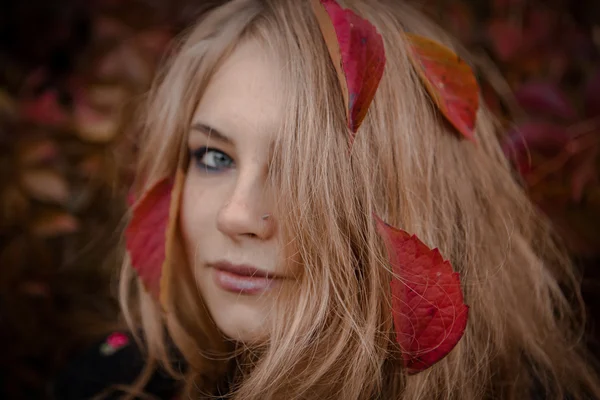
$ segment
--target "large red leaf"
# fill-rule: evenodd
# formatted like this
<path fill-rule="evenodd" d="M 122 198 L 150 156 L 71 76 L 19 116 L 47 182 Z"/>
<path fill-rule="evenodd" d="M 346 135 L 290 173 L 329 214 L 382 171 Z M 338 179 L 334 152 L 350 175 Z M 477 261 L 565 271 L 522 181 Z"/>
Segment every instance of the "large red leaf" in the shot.
<path fill-rule="evenodd" d="M 125 233 L 127 249 L 130 255 L 132 265 L 148 291 L 159 300 L 164 298 L 164 290 L 160 290 L 163 279 L 169 272 L 171 250 L 177 218 L 179 211 L 179 204 L 184 178 L 183 170 L 179 170 L 175 179 L 165 178 L 159 181 L 142 196 L 133 208 L 133 214 Z"/>
<path fill-rule="evenodd" d="M 467 138 L 474 141 L 474 131 L 477 113 L 479 106 L 479 87 L 475 76 L 470 66 L 451 50 L 441 44 L 427 38 L 412 34 L 406 34 L 409 45 L 410 58 L 428 92 L 439 109 L 451 124 L 463 135 Z"/>
<path fill-rule="evenodd" d="M 468 316 L 468 307 L 463 302 L 463 296 L 458 273 L 454 272 L 449 262 L 444 260 L 437 249 L 431 250 L 415 236 L 391 226 L 376 217 L 379 232 L 385 240 L 394 276 L 391 283 L 393 316 L 397 341 L 402 349 L 404 365 L 411 374 L 425 370 L 444 357 L 454 348 L 461 338 L 465 330 Z"/>
<path fill-rule="evenodd" d="M 126 244 L 131 260 L 132 265 L 148 291 L 158 299 L 160 292 L 160 283 L 166 252 L 166 234 L 169 222 L 169 212 L 174 183 L 172 179 L 165 178 L 157 183 L 143 195 L 134 207 L 131 220 L 126 230 Z"/>
<path fill-rule="evenodd" d="M 350 10 L 341 8 L 335 0 L 312 0 L 312 6 L 337 73 L 346 106 L 348 126 L 352 132 L 356 133 L 361 124 L 374 97 L 383 74 L 386 59 L 382 37 L 370 22 L 360 17 Z"/>

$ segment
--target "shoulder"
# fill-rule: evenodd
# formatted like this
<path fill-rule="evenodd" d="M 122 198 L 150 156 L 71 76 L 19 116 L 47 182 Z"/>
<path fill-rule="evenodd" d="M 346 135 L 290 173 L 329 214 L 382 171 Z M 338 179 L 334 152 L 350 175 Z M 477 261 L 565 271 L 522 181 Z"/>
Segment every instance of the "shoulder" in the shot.
<path fill-rule="evenodd" d="M 128 332 L 113 332 L 72 359 L 68 364 L 57 376 L 53 385 L 53 392 L 54 398 L 62 400 L 78 400 L 88 399 L 100 394 L 116 385 L 132 385 L 143 370 L 145 363 L 145 359 L 142 352 Z M 178 386 L 176 382 L 164 372 L 156 371 L 146 386 L 146 393 L 165 400 L 169 400 L 175 396 Z M 114 399 L 119 398 L 119 392 L 105 398 Z"/>

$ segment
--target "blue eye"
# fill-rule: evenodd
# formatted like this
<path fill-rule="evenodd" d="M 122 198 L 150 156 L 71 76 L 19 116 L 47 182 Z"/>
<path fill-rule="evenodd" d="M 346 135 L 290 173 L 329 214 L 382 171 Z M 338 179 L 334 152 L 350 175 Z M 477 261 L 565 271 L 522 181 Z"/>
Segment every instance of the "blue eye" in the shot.
<path fill-rule="evenodd" d="M 234 160 L 225 153 L 214 148 L 202 147 L 192 152 L 192 156 L 195 160 L 198 166 L 206 171 L 217 172 L 225 169 L 229 169 L 235 167 Z"/>

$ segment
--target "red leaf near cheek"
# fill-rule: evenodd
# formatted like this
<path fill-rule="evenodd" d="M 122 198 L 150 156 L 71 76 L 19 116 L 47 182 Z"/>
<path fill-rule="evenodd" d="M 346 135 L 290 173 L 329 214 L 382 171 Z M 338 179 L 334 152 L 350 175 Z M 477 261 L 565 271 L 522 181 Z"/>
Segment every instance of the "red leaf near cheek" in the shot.
<path fill-rule="evenodd" d="M 374 97 L 383 74 L 386 60 L 383 39 L 374 26 L 351 11 L 340 7 L 335 0 L 313 0 L 312 5 L 325 41 L 338 75 L 338 79 L 343 93 L 346 110 L 348 126 L 351 131 L 356 133 L 362 122 Z"/>
<path fill-rule="evenodd" d="M 391 281 L 392 303 L 392 310 L 397 341 L 402 349 L 404 365 L 411 374 L 425 370 L 444 357 L 454 348 L 461 338 L 465 330 L 468 316 L 468 307 L 463 302 L 463 295 L 460 283 L 459 274 L 454 272 L 449 262 L 444 260 L 437 249 L 431 250 L 415 236 L 391 226 L 376 217 L 378 228 L 386 244 L 395 278 Z"/>
<path fill-rule="evenodd" d="M 130 256 L 132 265 L 148 291 L 154 296 L 158 297 L 160 292 L 160 282 L 166 251 L 166 234 L 169 218 L 169 213 L 173 184 L 172 179 L 163 179 L 156 184 L 147 192 L 143 196 L 135 206 L 131 220 L 126 230 L 126 243 Z"/>
<path fill-rule="evenodd" d="M 475 76 L 471 68 L 454 52 L 441 44 L 421 36 L 410 34 L 406 34 L 409 44 L 409 52 L 411 61 L 428 92 L 438 108 L 450 123 L 464 136 L 473 141 L 476 116 L 479 106 L 479 87 Z"/>
<path fill-rule="evenodd" d="M 179 213 L 179 204 L 185 175 L 180 169 L 175 179 L 165 178 L 159 181 L 142 196 L 134 207 L 131 220 L 126 230 L 126 245 L 131 259 L 131 263 L 147 290 L 158 299 L 164 299 L 165 293 L 161 288 L 164 277 L 168 275 L 171 255 L 171 250 Z"/>

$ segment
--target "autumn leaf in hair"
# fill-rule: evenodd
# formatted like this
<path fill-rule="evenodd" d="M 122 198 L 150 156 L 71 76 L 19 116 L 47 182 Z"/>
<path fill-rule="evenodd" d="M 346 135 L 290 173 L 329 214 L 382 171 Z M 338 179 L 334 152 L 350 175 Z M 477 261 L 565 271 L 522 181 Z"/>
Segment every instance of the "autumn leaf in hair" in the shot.
<path fill-rule="evenodd" d="M 409 47 L 410 59 L 429 94 L 442 114 L 463 136 L 475 142 L 474 132 L 476 117 L 479 106 L 479 87 L 475 76 L 469 65 L 450 49 L 437 42 L 424 37 L 412 34 L 405 34 Z"/>
<path fill-rule="evenodd" d="M 370 22 L 361 18 L 349 9 L 343 9 L 335 0 L 311 0 L 312 6 L 331 58 L 336 69 L 346 108 L 348 127 L 355 134 L 362 122 L 374 97 L 383 74 L 386 59 L 382 37 Z"/>
<path fill-rule="evenodd" d="M 385 242 L 395 277 L 391 281 L 392 309 L 396 338 L 401 348 L 405 368 L 412 374 L 425 370 L 444 357 L 454 348 L 461 338 L 466 327 L 469 307 L 463 303 L 463 296 L 458 273 L 454 272 L 449 262 L 444 260 L 437 249 L 431 250 L 415 236 L 387 224 L 376 217 L 378 229 Z"/>
<path fill-rule="evenodd" d="M 458 343 L 466 326 L 468 308 L 464 304 L 458 274 L 454 273 L 450 264 L 443 260 L 438 250 L 430 250 L 417 237 L 392 227 L 375 216 L 381 236 L 385 239 L 394 274 L 401 279 L 393 279 L 391 286 L 394 323 L 398 342 L 402 348 L 405 366 L 411 374 L 422 371 L 441 359 Z M 375 27 L 349 10 L 344 10 L 333 0 L 310 0 L 340 82 L 346 106 L 348 127 L 355 134 L 364 118 L 382 77 L 385 65 L 385 53 L 382 39 Z M 431 54 L 430 49 L 441 51 L 434 45 L 425 46 L 418 37 L 407 36 L 414 39 L 413 58 L 421 63 L 419 71 L 436 103 L 452 123 L 466 136 L 471 138 L 478 101 L 478 89 L 476 83 L 474 89 L 475 97 L 474 104 L 470 97 L 474 92 L 455 83 L 464 79 L 461 61 L 454 55 L 454 64 L 448 63 L 450 67 L 442 68 L 440 62 L 434 62 L 439 55 Z M 472 119 L 468 109 L 461 101 L 462 89 L 468 97 L 467 105 L 474 105 Z M 453 68 L 463 75 L 456 77 L 449 77 L 455 72 Z M 441 52 L 444 57 L 449 57 L 448 52 Z M 446 82 L 453 85 L 445 88 Z"/>
<path fill-rule="evenodd" d="M 177 218 L 179 211 L 179 204 L 183 185 L 184 175 L 180 169 L 175 178 L 164 178 L 153 185 L 136 203 L 133 208 L 133 215 L 125 232 L 127 249 L 129 253 L 132 265 L 146 289 L 157 299 L 163 299 L 165 294 L 161 287 L 165 275 L 169 272 L 168 265 L 171 257 L 171 250 Z"/>

